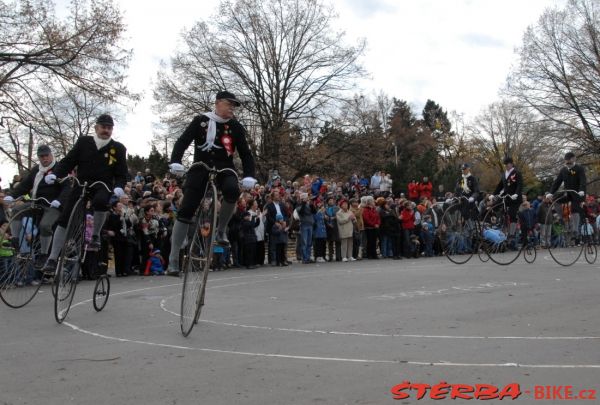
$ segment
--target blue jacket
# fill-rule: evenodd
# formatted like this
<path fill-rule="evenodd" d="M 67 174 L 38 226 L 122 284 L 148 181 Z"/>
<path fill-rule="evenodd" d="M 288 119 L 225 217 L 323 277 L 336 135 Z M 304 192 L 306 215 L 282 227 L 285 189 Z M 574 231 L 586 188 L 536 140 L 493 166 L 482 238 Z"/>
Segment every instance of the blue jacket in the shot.
<path fill-rule="evenodd" d="M 317 239 L 326 239 L 327 235 L 325 223 L 324 219 L 324 215 L 322 212 L 318 211 L 318 212 L 314 214 L 314 237 Z"/>

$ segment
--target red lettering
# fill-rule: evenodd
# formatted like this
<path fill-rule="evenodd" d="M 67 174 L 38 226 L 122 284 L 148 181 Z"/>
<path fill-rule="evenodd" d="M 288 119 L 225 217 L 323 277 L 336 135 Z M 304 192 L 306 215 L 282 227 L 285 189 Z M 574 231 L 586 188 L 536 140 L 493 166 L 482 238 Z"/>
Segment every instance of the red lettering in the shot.
<path fill-rule="evenodd" d="M 534 388 L 534 399 L 536 400 L 540 400 L 545 398 L 545 390 L 543 386 L 537 386 L 537 384 Z"/>
<path fill-rule="evenodd" d="M 499 393 L 498 397 L 501 401 L 505 397 L 509 397 L 514 400 L 518 398 L 521 394 L 520 385 L 517 383 L 511 383 L 504 387 L 500 393 Z"/>
<path fill-rule="evenodd" d="M 564 395 L 565 399 L 570 400 L 574 399 L 573 398 L 572 386 L 565 386 L 564 389 Z"/>
<path fill-rule="evenodd" d="M 470 400 L 474 397 L 466 394 L 472 393 L 476 390 L 473 386 L 461 384 L 456 384 L 452 386 L 451 394 L 450 398 L 453 399 L 463 399 Z"/>
<path fill-rule="evenodd" d="M 423 398 L 427 392 L 431 387 L 430 385 L 422 383 L 417 383 L 419 384 L 414 384 L 410 387 L 414 390 L 417 390 L 417 394 L 416 398 L 419 400 Z"/>
<path fill-rule="evenodd" d="M 435 385 L 431 388 L 430 397 L 430 398 L 435 400 L 446 399 L 446 396 L 449 392 L 450 385 L 445 382 L 446 381 L 440 381 L 440 383 Z"/>
<path fill-rule="evenodd" d="M 397 400 L 406 399 L 410 397 L 410 394 L 402 391 L 408 390 L 412 387 L 410 381 L 403 381 L 402 383 L 392 387 L 391 392 L 393 396 L 394 399 Z"/>
<path fill-rule="evenodd" d="M 495 386 L 487 384 L 476 384 L 475 395 L 474 393 L 474 398 L 479 400 L 483 400 L 498 399 L 498 390 Z"/>
<path fill-rule="evenodd" d="M 558 399 L 563 400 L 564 398 L 561 393 L 561 391 L 563 388 L 563 386 L 551 386 L 552 388 L 552 397 L 549 399 Z"/>
<path fill-rule="evenodd" d="M 590 395 L 586 398 L 589 400 L 596 400 L 596 390 L 592 389 L 586 391 L 589 392 Z"/>

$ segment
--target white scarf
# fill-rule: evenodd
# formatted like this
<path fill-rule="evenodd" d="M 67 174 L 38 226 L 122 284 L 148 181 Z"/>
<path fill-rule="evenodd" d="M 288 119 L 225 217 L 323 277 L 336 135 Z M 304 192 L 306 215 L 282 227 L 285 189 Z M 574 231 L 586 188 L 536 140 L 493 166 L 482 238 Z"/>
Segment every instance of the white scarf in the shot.
<path fill-rule="evenodd" d="M 99 135 L 95 134 L 93 136 L 97 149 L 99 150 L 105 146 L 111 141 L 111 137 L 110 137 L 107 139 L 103 139 L 97 136 Z"/>
<path fill-rule="evenodd" d="M 466 193 L 470 193 L 471 191 L 469 187 L 468 188 L 468 184 L 467 180 L 470 175 L 471 174 L 464 175 L 463 173 L 462 178 L 462 182 L 461 186 L 464 192 Z"/>
<path fill-rule="evenodd" d="M 35 199 L 36 197 L 37 190 L 40 183 L 45 176 L 48 171 L 52 169 L 55 165 L 56 161 L 53 159 L 51 163 L 48 166 L 44 167 L 40 164 L 38 164 L 39 171 L 38 172 L 35 177 L 32 190 L 31 197 Z"/>
<path fill-rule="evenodd" d="M 229 119 L 225 119 L 219 116 L 214 112 L 207 112 L 202 114 L 209 118 L 208 128 L 206 132 L 206 142 L 198 147 L 203 151 L 209 151 L 214 147 L 219 149 L 223 148 L 214 144 L 216 136 L 216 123 L 221 123 L 221 124 L 225 123 L 229 121 Z"/>

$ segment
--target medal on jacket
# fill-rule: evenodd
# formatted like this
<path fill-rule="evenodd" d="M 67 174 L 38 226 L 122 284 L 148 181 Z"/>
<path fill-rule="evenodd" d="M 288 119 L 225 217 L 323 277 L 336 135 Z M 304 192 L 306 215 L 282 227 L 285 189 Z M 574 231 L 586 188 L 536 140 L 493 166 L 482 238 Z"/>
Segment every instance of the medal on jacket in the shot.
<path fill-rule="evenodd" d="M 116 150 L 113 148 L 110 149 L 110 153 L 108 156 L 108 164 L 109 166 L 114 164 L 115 162 L 116 164 L 116 158 L 115 156 Z"/>
<path fill-rule="evenodd" d="M 229 127 L 228 125 L 225 125 L 224 135 L 221 138 L 221 142 L 223 146 L 227 152 L 228 156 L 232 156 L 234 152 L 233 140 L 230 134 Z"/>

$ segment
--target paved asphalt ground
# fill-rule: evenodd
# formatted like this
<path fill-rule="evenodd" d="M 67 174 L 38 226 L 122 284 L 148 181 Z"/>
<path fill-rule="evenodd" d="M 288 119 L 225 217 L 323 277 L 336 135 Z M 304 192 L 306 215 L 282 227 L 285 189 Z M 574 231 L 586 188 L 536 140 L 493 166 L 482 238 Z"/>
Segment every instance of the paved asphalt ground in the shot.
<path fill-rule="evenodd" d="M 92 282 L 80 283 L 74 305 L 64 325 L 55 324 L 50 290 L 44 287 L 34 301 L 18 311 L 0 305 L 0 404 L 353 404 L 432 403 L 431 399 L 418 401 L 414 390 L 408 399 L 394 401 L 390 389 L 406 380 L 416 383 L 491 384 L 501 387 L 518 382 L 523 393 L 514 403 L 561 403 L 553 400 L 535 401 L 532 393 L 535 385 L 554 386 L 572 385 L 575 395 L 582 389 L 600 389 L 600 266 L 581 263 L 566 269 L 540 254 L 535 264 L 526 264 L 521 258 L 508 268 L 480 262 L 476 257 L 466 265 L 453 265 L 444 258 L 394 261 L 386 260 L 310 265 L 210 273 L 203 318 L 187 339 L 179 333 L 180 280 L 167 277 L 112 278 L 113 291 L 104 312 L 96 313 L 91 305 Z M 480 402 L 448 399 L 433 403 L 473 403 Z M 599 401 L 570 401 L 592 404 Z"/>

